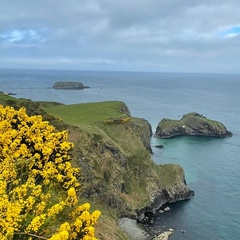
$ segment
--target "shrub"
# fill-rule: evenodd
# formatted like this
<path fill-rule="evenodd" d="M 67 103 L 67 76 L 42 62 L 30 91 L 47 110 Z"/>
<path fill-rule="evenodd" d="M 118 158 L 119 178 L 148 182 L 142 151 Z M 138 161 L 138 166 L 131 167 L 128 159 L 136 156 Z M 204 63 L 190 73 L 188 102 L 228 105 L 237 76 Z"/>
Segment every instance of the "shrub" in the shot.
<path fill-rule="evenodd" d="M 38 239 L 63 240 L 72 239 L 95 240 L 94 229 L 95 224 L 100 215 L 100 211 L 89 212 L 90 204 L 88 203 L 80 205 L 77 194 L 79 186 L 77 179 L 79 172 L 79 168 L 73 168 L 71 164 L 69 152 L 74 145 L 70 142 L 66 142 L 68 135 L 66 131 L 56 132 L 53 126 L 49 125 L 47 121 L 43 121 L 41 116 L 28 116 L 24 108 L 17 110 L 11 107 L 4 107 L 0 105 L 0 239 Z"/>

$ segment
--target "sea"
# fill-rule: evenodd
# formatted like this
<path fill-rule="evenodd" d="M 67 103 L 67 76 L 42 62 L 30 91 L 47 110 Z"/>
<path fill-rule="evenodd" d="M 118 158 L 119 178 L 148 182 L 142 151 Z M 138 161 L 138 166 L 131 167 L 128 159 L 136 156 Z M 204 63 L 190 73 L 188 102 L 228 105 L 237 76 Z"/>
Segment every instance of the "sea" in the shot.
<path fill-rule="evenodd" d="M 204 115 L 208 118 L 222 122 L 228 130 L 233 133 L 233 137 L 225 138 L 189 137 L 178 137 L 171 139 L 161 139 L 152 137 L 151 142 L 153 153 L 152 157 L 154 162 L 158 164 L 174 163 L 179 164 L 184 168 L 186 180 L 189 187 L 195 191 L 195 196 L 190 201 L 184 201 L 169 205 L 171 211 L 157 214 L 152 225 L 152 229 L 159 230 L 173 228 L 176 232 L 171 236 L 171 240 L 233 240 L 240 239 L 240 75 L 232 74 L 174 73 L 126 72 L 69 71 L 65 70 L 24 70 L 0 69 L 0 91 L 14 94 L 18 98 L 46 101 L 54 101 L 69 104 L 115 100 L 119 100 L 125 102 L 134 117 L 144 118 L 150 122 L 154 133 L 162 118 L 180 119 L 185 113 L 196 112 Z M 91 88 L 81 90 L 56 90 L 51 87 L 57 81 L 80 81 Z M 155 148 L 159 144 L 165 145 L 163 149 Z"/>

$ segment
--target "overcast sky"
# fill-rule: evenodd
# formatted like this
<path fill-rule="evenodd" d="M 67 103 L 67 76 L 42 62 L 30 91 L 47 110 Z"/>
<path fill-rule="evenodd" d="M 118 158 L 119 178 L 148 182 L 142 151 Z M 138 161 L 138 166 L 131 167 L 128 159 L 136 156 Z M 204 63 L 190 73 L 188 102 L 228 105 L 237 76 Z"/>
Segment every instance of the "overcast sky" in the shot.
<path fill-rule="evenodd" d="M 123 71 L 148 71 L 171 72 L 215 72 L 240 73 L 240 0 L 234 0 L 67 0 L 0 0 L 0 68 L 26 68 L 61 69 Z"/>

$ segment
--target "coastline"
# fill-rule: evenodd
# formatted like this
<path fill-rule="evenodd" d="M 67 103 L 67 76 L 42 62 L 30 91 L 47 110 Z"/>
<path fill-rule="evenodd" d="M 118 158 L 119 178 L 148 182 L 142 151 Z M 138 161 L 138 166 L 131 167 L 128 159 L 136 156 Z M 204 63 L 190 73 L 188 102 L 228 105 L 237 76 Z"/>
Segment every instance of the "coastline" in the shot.
<path fill-rule="evenodd" d="M 240 225 L 237 208 L 240 191 L 235 190 L 239 189 L 238 180 L 238 175 L 240 167 L 238 157 L 240 141 L 240 132 L 238 126 L 239 112 L 237 106 L 240 101 L 240 95 L 236 93 L 240 87 L 239 76 L 230 75 L 198 74 L 178 74 L 174 73 L 164 74 L 146 75 L 138 74 L 143 79 L 135 82 L 134 77 L 138 77 L 137 73 L 126 74 L 115 73 L 99 74 L 92 72 L 72 72 L 73 80 L 78 80 L 78 75 L 83 79 L 89 79 L 86 83 L 93 87 L 85 91 L 53 91 L 51 87 L 54 81 L 58 81 L 60 76 L 68 80 L 69 73 L 65 71 L 47 71 L 41 72 L 9 70 L 1 72 L 1 88 L 5 93 L 16 92 L 18 98 L 25 98 L 39 100 L 52 100 L 68 104 L 73 103 L 97 101 L 108 99 L 112 96 L 120 98 L 126 102 L 135 116 L 147 118 L 153 126 L 156 126 L 160 119 L 165 116 L 175 119 L 183 113 L 197 110 L 212 118 L 221 120 L 234 134 L 234 138 L 220 139 L 211 139 L 188 137 L 175 138 L 170 140 L 166 139 L 152 138 L 152 145 L 162 144 L 166 147 L 162 149 L 154 148 L 153 160 L 160 165 L 174 160 L 184 168 L 188 185 L 198 192 L 196 197 L 184 206 L 181 205 L 178 211 L 185 210 L 180 214 L 170 213 L 174 222 L 163 217 L 164 222 L 160 222 L 159 227 L 165 226 L 174 227 L 176 233 L 170 237 L 178 240 L 191 239 L 202 239 L 206 238 L 215 239 L 235 239 L 238 233 L 238 225 Z M 188 234 L 180 234 L 178 229 L 186 229 Z M 112 81 L 118 76 L 124 88 L 116 81 Z M 210 204 L 212 199 L 216 199 L 221 196 L 214 204 Z M 178 221 L 177 227 L 173 224 Z M 208 227 L 212 226 L 210 233 Z M 231 197 L 234 192 L 235 198 Z M 230 201 L 231 204 L 224 204 Z M 196 219 L 196 211 L 198 216 Z"/>
<path fill-rule="evenodd" d="M 119 223 L 118 221 L 119 226 L 128 236 L 130 240 L 150 240 L 151 238 L 150 234 L 142 227 L 139 225 L 135 219 L 125 218 L 120 218 Z"/>
<path fill-rule="evenodd" d="M 128 218 L 121 218 L 118 223 L 120 228 L 128 235 L 129 239 L 130 240 L 169 240 L 171 235 L 174 234 L 174 230 L 172 229 L 170 229 L 159 234 L 155 236 L 153 236 L 142 227 L 138 224 L 136 220 Z"/>

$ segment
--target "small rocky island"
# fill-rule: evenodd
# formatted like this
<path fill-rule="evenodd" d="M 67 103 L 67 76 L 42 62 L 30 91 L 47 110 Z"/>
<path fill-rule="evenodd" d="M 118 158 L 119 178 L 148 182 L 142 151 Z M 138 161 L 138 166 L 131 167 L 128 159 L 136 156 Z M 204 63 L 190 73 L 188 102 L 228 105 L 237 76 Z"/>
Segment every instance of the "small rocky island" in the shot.
<path fill-rule="evenodd" d="M 169 138 L 173 137 L 186 135 L 191 136 L 198 136 L 221 137 L 228 137 L 232 136 L 232 133 L 226 129 L 226 127 L 220 122 L 206 118 L 204 115 L 193 112 L 191 113 L 186 114 L 179 120 L 174 120 L 165 118 L 160 121 L 156 129 L 155 137 L 165 138 Z"/>
<path fill-rule="evenodd" d="M 88 88 L 90 87 L 86 86 L 81 82 L 65 81 L 58 81 L 60 82 L 55 82 L 53 86 L 54 89 L 65 89 L 70 90 L 74 89 L 79 90 L 87 88 Z"/>

